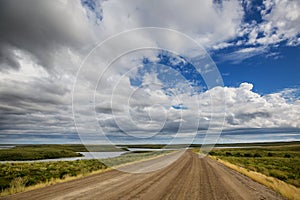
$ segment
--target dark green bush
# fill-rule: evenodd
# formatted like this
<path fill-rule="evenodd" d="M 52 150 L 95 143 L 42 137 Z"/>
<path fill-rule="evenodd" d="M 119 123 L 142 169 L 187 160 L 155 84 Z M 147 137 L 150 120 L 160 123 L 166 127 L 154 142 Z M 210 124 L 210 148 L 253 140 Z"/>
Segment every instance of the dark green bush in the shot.
<path fill-rule="evenodd" d="M 275 171 L 271 170 L 269 174 L 271 174 L 269 175 L 284 181 L 284 180 L 288 180 L 287 179 L 286 175 L 282 173 L 279 171 Z"/>
<path fill-rule="evenodd" d="M 225 155 L 227 156 L 231 156 L 233 155 L 229 152 L 226 152 Z"/>
<path fill-rule="evenodd" d="M 268 152 L 267 156 L 270 157 L 272 157 L 274 155 L 270 152 Z"/>
<path fill-rule="evenodd" d="M 255 157 L 263 157 L 258 153 L 256 153 L 252 156 Z"/>
<path fill-rule="evenodd" d="M 238 152 L 234 155 L 237 157 L 241 157 L 242 156 L 240 152 Z"/>

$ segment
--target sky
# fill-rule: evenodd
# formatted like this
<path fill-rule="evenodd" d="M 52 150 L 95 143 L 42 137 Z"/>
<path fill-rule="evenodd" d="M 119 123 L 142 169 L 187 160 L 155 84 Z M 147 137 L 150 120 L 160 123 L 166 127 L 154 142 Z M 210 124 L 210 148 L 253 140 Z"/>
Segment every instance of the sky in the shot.
<path fill-rule="evenodd" d="M 208 0 L 202 1 L 134 0 L 53 0 L 49 1 L 31 0 L 1 0 L 0 5 L 0 144 L 33 143 L 95 143 L 99 144 L 142 143 L 162 143 L 166 144 L 185 143 L 227 143 L 281 141 L 300 141 L 300 0 Z"/>

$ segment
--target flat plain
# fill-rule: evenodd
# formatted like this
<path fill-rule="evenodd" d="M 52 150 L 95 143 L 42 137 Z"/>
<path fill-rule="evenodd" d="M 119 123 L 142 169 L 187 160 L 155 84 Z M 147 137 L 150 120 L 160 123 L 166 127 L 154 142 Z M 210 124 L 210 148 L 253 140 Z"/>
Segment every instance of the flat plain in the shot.
<path fill-rule="evenodd" d="M 57 184 L 42 188 L 4 197 L 1 199 L 202 199 L 206 200 L 217 199 L 275 199 L 285 199 L 277 193 L 241 174 L 235 171 L 230 169 L 214 160 L 207 157 L 201 158 L 189 149 L 181 155 L 176 161 L 164 168 L 147 173 L 129 173 L 118 170 L 111 170 L 106 172 L 85 177 L 67 182 Z M 164 156 L 126 166 L 127 170 L 131 170 L 141 169 L 145 167 L 160 165 L 168 160 L 174 154 L 168 154 Z"/>

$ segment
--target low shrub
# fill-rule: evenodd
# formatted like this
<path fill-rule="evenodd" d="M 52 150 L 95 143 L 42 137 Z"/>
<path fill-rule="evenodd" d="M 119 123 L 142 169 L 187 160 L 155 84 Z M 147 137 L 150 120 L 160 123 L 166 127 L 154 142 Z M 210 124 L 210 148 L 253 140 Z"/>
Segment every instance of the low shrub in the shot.
<path fill-rule="evenodd" d="M 252 156 L 255 157 L 263 157 L 258 153 L 256 153 Z"/>
<path fill-rule="evenodd" d="M 244 153 L 244 157 L 252 157 L 252 154 L 248 153 Z"/>
<path fill-rule="evenodd" d="M 267 156 L 270 157 L 272 157 L 274 155 L 270 152 L 268 152 Z"/>
<path fill-rule="evenodd" d="M 278 170 L 270 170 L 269 175 L 284 181 L 287 180 L 287 176 L 282 172 Z"/>
<path fill-rule="evenodd" d="M 233 155 L 229 152 L 226 152 L 226 156 L 231 156 Z"/>
<path fill-rule="evenodd" d="M 290 154 L 286 154 L 285 153 L 284 158 L 290 158 L 292 156 Z"/>

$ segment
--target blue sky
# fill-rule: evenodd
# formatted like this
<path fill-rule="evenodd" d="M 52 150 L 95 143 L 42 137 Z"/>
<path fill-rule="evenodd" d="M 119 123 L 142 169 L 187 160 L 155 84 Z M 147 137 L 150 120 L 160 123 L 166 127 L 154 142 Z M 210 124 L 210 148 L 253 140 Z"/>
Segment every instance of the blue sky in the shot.
<path fill-rule="evenodd" d="M 228 86 L 236 87 L 243 82 L 249 82 L 255 84 L 254 90 L 260 94 L 265 94 L 277 92 L 282 90 L 286 88 L 300 88 L 300 81 L 299 77 L 300 71 L 300 56 L 300 46 L 292 47 L 288 47 L 284 44 L 280 44 L 279 46 L 270 50 L 270 52 L 243 60 L 238 63 L 232 63 L 232 61 L 223 61 L 221 56 L 232 51 L 232 49 L 226 49 L 215 52 L 213 52 L 212 59 L 216 62 L 219 69 L 223 76 L 224 84 Z M 275 52 L 278 57 L 267 57 L 268 53 L 272 53 Z"/>
<path fill-rule="evenodd" d="M 153 143 L 194 143 L 211 142 L 220 137 L 219 142 L 234 142 L 285 141 L 300 140 L 300 2 L 296 0 L 227 0 L 192 1 L 189 5 L 184 1 L 178 1 L 110 0 L 44 1 L 32 0 L 21 6 L 14 0 L 1 0 L 0 8 L 0 143 Z"/>

